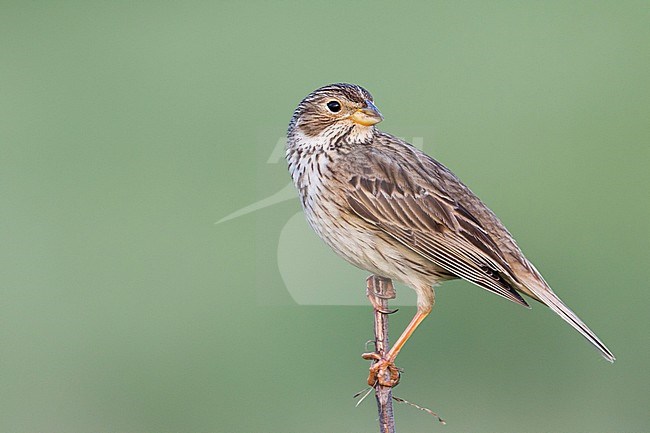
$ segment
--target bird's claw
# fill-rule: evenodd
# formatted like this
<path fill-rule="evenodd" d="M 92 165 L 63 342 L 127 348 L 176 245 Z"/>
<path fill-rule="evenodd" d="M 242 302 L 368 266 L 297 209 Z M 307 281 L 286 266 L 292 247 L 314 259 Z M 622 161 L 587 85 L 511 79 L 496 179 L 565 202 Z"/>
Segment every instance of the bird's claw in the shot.
<path fill-rule="evenodd" d="M 366 360 L 371 360 L 378 361 L 382 358 L 381 357 L 378 353 L 374 352 L 369 352 L 367 353 L 363 353 L 361 356 L 362 358 Z"/>
<path fill-rule="evenodd" d="M 380 299 L 393 299 L 397 296 L 391 279 L 371 275 L 366 279 L 367 283 L 366 294 L 374 309 L 383 314 L 392 314 L 398 311 L 397 309 L 393 310 L 388 310 L 383 307 L 379 300 Z M 379 291 L 379 287 L 383 287 L 383 290 Z"/>
<path fill-rule="evenodd" d="M 394 387 L 400 382 L 400 371 L 393 362 L 383 358 L 377 353 L 371 352 L 362 354 L 363 359 L 375 361 L 370 368 L 367 382 L 369 386 L 374 386 L 377 384 L 388 387 Z"/>
<path fill-rule="evenodd" d="M 388 315 L 396 313 L 400 309 L 384 309 L 381 303 L 377 299 L 377 298 L 384 299 L 374 294 L 368 294 L 368 296 L 367 296 L 375 311 Z"/>

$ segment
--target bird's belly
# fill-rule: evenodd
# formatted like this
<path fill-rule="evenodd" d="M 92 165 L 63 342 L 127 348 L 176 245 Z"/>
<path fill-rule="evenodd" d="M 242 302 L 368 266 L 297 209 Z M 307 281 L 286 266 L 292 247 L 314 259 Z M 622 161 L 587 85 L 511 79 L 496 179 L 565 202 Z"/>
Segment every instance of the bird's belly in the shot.
<path fill-rule="evenodd" d="M 374 274 L 393 279 L 412 287 L 430 286 L 454 277 L 423 257 L 411 251 L 347 210 L 339 208 L 336 204 L 312 203 L 313 207 L 306 207 L 305 212 L 308 222 L 315 232 L 340 256 L 357 267 L 368 271 Z"/>

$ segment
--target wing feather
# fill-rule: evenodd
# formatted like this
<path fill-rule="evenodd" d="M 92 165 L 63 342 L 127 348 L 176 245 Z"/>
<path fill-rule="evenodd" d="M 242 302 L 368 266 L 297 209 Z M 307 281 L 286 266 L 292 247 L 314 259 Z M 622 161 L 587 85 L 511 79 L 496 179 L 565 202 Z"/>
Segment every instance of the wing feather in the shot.
<path fill-rule="evenodd" d="M 391 178 L 378 178 L 377 173 L 350 180 L 350 184 L 356 187 L 348 190 L 347 203 L 356 214 L 409 249 L 456 276 L 464 279 L 516 303 L 527 306 L 525 301 L 509 282 L 511 270 L 509 265 L 494 242 L 476 219 L 472 218 L 468 211 L 455 203 L 448 197 L 414 185 L 414 180 L 401 171 L 397 173 L 393 172 Z M 411 184 L 411 188 L 399 188 L 400 183 Z M 410 190 L 419 193 L 406 193 Z"/>

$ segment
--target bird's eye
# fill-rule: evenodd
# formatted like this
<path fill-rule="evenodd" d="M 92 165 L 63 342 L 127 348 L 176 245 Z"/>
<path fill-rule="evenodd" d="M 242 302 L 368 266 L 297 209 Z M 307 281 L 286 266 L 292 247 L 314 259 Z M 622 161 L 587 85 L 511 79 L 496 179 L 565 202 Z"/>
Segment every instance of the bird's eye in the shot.
<path fill-rule="evenodd" d="M 341 105 L 338 101 L 334 100 L 333 100 L 331 101 L 330 101 L 326 104 L 328 108 L 331 112 L 336 113 L 340 111 L 341 109 Z"/>

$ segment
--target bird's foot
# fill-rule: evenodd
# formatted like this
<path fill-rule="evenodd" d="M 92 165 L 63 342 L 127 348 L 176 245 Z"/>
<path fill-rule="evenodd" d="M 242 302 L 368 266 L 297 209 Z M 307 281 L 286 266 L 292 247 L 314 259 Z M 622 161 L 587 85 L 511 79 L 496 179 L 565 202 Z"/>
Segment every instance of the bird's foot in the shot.
<path fill-rule="evenodd" d="M 397 296 L 391 280 L 387 278 L 371 275 L 366 279 L 367 283 L 366 294 L 374 309 L 384 314 L 392 314 L 398 311 L 398 309 L 388 310 L 382 305 L 380 300 L 394 299 Z"/>
<path fill-rule="evenodd" d="M 371 365 L 367 382 L 369 386 L 374 386 L 377 384 L 388 387 L 394 387 L 400 382 L 400 370 L 395 366 L 394 362 L 383 358 L 377 353 L 371 352 L 362 354 L 362 357 L 367 360 L 374 360 L 375 362 Z"/>

